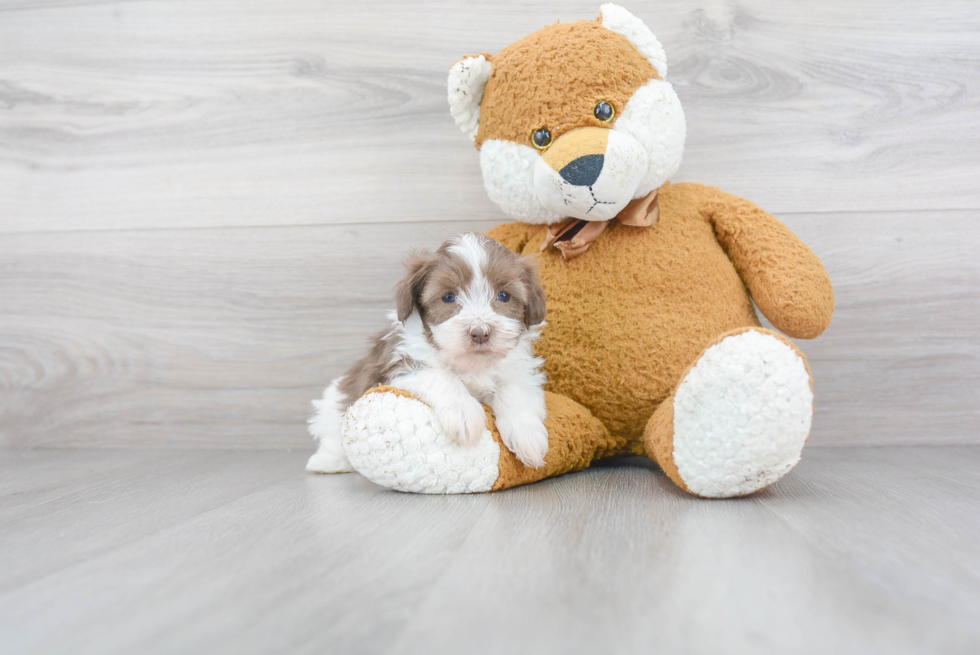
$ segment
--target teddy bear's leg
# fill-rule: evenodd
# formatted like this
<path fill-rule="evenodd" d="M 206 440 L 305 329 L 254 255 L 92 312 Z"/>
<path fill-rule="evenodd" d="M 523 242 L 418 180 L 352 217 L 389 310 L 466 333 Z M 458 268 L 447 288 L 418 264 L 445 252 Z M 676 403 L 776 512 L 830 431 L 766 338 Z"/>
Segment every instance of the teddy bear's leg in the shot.
<path fill-rule="evenodd" d="M 545 424 L 549 432 L 549 448 L 543 468 L 526 468 L 503 444 L 493 422 L 492 413 L 487 409 L 487 428 L 481 441 L 475 447 L 464 447 L 451 440 L 444 434 L 432 409 L 407 392 L 389 387 L 379 387 L 370 391 L 350 407 L 345 418 L 343 433 L 343 448 L 355 470 L 381 486 L 405 492 L 440 494 L 483 492 L 504 489 L 587 467 L 594 460 L 622 449 L 625 441 L 610 436 L 604 427 L 587 409 L 565 397 L 546 393 L 547 416 Z"/>
<path fill-rule="evenodd" d="M 746 328 L 725 334 L 706 348 L 684 375 L 671 396 L 660 405 L 647 424 L 644 436 L 644 448 L 672 480 L 687 491 L 703 497 L 729 497 L 747 495 L 772 484 L 793 468 L 798 462 L 811 425 L 813 398 L 810 373 L 805 358 L 788 339 L 771 331 L 758 328 Z"/>

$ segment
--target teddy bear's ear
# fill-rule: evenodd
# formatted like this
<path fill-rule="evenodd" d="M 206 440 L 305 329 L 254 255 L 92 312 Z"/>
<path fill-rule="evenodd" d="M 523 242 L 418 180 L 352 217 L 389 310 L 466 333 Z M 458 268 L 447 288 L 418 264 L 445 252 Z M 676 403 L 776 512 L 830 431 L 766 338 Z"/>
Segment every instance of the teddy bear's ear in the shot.
<path fill-rule="evenodd" d="M 491 56 L 485 53 L 479 55 L 466 57 L 455 63 L 450 70 L 448 81 L 448 98 L 451 112 L 458 127 L 474 141 L 479 127 L 480 108 L 485 86 L 492 70 Z"/>
<path fill-rule="evenodd" d="M 662 79 L 666 79 L 667 70 L 666 55 L 663 47 L 648 27 L 639 19 L 625 9 L 617 5 L 609 3 L 601 5 L 599 21 L 603 26 L 627 38 L 652 64 Z"/>

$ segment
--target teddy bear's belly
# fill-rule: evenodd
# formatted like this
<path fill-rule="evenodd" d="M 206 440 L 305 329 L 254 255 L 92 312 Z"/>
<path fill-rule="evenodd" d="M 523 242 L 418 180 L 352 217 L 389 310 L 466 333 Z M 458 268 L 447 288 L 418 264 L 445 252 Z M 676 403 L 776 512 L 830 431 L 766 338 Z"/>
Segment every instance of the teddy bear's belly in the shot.
<path fill-rule="evenodd" d="M 541 253 L 539 268 L 548 299 L 547 326 L 538 345 L 538 353 L 547 359 L 548 390 L 568 396 L 590 409 L 614 435 L 626 437 L 634 451 L 653 410 L 672 392 L 682 375 L 712 339 L 732 329 L 759 324 L 747 292 L 735 269 L 705 221 L 663 217 L 654 228 L 610 227 L 584 255 L 562 265 L 556 252 Z M 536 250 L 540 240 L 534 238 L 525 251 Z"/>

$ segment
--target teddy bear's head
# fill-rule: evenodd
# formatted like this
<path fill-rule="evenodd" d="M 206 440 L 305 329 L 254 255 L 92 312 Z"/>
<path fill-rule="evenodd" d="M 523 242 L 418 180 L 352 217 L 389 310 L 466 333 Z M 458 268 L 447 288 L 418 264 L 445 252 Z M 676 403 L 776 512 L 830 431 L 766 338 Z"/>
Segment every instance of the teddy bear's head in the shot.
<path fill-rule="evenodd" d="M 490 198 L 511 217 L 529 223 L 552 224 L 568 217 L 603 221 L 616 217 L 633 198 L 642 198 L 661 186 L 679 167 L 687 128 L 680 102 L 666 77 L 666 58 L 662 46 L 645 24 L 620 6 L 605 3 L 597 20 L 551 25 L 512 44 L 493 56 L 486 53 L 462 59 L 451 68 L 448 86 L 450 109 L 457 124 L 478 147 L 485 185 Z"/>

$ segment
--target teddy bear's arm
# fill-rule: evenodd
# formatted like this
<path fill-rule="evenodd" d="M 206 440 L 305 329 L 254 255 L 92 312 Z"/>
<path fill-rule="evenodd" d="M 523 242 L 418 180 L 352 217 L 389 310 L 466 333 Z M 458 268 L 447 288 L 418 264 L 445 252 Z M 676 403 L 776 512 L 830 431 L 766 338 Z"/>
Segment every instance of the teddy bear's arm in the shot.
<path fill-rule="evenodd" d="M 702 207 L 702 212 L 713 225 L 717 237 L 745 283 L 759 308 L 775 327 L 791 337 L 808 339 L 818 337 L 830 324 L 834 308 L 834 294 L 830 278 L 820 260 L 789 228 L 773 216 L 749 201 L 711 188 L 710 198 Z"/>
<path fill-rule="evenodd" d="M 522 254 L 523 249 L 530 239 L 528 224 L 517 222 L 512 222 L 495 226 L 486 232 L 486 236 L 502 243 L 509 249 L 518 254 Z"/>

